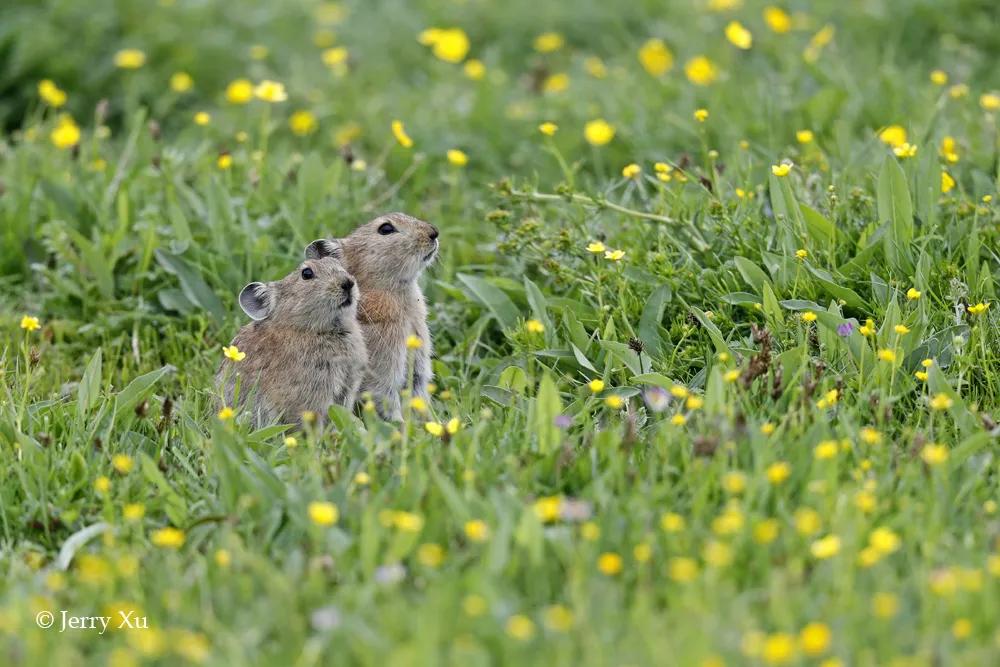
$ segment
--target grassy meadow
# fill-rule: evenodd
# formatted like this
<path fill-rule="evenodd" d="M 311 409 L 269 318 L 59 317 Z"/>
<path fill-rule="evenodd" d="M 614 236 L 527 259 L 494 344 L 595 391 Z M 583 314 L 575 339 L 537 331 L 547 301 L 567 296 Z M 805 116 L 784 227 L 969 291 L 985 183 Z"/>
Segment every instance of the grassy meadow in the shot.
<path fill-rule="evenodd" d="M 207 0 L 8 0 L 0 18 L 0 665 L 689 665 L 933 666 L 1000 664 L 1000 303 L 1000 72 L 996 6 L 987 0 L 639 0 L 635 2 Z M 381 213 L 398 209 L 441 229 L 441 256 L 423 277 L 435 350 L 432 400 L 404 400 L 404 424 L 385 424 L 364 404 L 299 429 L 278 425 L 254 431 L 220 400 L 212 378 L 234 333 L 247 321 L 235 298 L 245 283 L 286 276 L 315 238 L 339 236 Z M 62 613 L 112 618 L 109 630 L 61 628 Z M 146 627 L 118 627 L 121 613 Z"/>

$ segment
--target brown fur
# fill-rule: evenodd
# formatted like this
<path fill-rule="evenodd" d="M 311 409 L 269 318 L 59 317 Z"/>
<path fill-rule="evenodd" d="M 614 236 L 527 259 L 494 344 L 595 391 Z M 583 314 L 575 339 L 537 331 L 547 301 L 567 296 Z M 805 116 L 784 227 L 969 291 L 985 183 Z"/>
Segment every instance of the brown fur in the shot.
<path fill-rule="evenodd" d="M 369 368 L 360 390 L 372 392 L 383 418 L 398 420 L 401 416 L 399 391 L 410 387 L 416 395 L 427 396 L 427 385 L 432 377 L 430 362 L 432 342 L 426 321 L 427 311 L 423 295 L 417 281 L 423 270 L 435 259 L 438 248 L 438 231 L 433 225 L 402 213 L 388 213 L 362 225 L 345 238 L 327 242 L 326 250 L 343 259 L 344 265 L 358 281 L 361 296 L 358 308 L 358 318 L 369 354 Z M 419 336 L 423 344 L 420 349 L 413 351 L 412 374 L 405 341 L 411 335 Z M 397 231 L 382 235 L 378 229 L 387 222 Z"/>
<path fill-rule="evenodd" d="M 268 284 L 252 283 L 240 295 L 241 305 L 256 321 L 243 327 L 232 342 L 247 358 L 237 363 L 225 358 L 217 376 L 217 382 L 222 387 L 227 405 L 238 405 L 247 408 L 255 425 L 260 426 L 273 422 L 298 422 L 303 412 L 312 411 L 322 420 L 332 404 L 353 406 L 367 366 L 367 354 L 356 316 L 358 293 L 356 282 L 335 258 L 310 259 L 282 280 Z M 312 269 L 314 278 L 307 280 L 301 276 L 304 268 Z"/>

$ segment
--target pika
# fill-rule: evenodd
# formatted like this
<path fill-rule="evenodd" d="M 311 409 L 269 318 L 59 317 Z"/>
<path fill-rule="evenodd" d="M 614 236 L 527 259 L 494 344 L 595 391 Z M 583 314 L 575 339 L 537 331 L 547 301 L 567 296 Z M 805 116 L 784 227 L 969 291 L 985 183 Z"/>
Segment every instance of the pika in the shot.
<path fill-rule="evenodd" d="M 345 238 L 314 241 L 306 250 L 306 258 L 330 256 L 340 259 L 358 282 L 360 297 L 357 315 L 369 354 L 369 366 L 361 388 L 361 392 L 371 392 L 382 419 L 401 421 L 400 391 L 410 387 L 416 396 L 427 397 L 427 386 L 432 377 L 431 364 L 432 342 L 427 323 L 427 307 L 418 280 L 425 268 L 434 261 L 439 249 L 439 232 L 436 226 L 399 212 L 382 215 L 360 226 Z M 407 341 L 410 336 L 416 336 L 422 345 L 413 352 L 413 368 L 409 368 Z"/>
<path fill-rule="evenodd" d="M 246 357 L 240 361 L 224 360 L 217 374 L 217 384 L 222 388 L 227 405 L 247 405 L 256 428 L 271 423 L 299 423 L 304 411 L 314 412 L 321 421 L 332 404 L 353 407 L 366 370 L 368 359 L 364 338 L 357 321 L 359 291 L 355 280 L 338 260 L 330 257 L 308 259 L 282 280 L 268 283 L 251 282 L 240 293 L 239 302 L 245 313 L 255 321 L 242 327 L 232 342 Z"/>

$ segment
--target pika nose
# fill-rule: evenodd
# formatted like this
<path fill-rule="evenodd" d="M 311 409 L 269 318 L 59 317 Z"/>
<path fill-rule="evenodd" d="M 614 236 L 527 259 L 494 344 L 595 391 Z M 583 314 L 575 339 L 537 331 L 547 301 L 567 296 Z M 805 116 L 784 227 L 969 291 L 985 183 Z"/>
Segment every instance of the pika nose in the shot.
<path fill-rule="evenodd" d="M 353 280 L 349 279 L 345 279 L 341 284 L 341 288 L 345 291 L 349 291 L 353 288 L 354 284 L 355 284 Z"/>
<path fill-rule="evenodd" d="M 439 231 L 434 225 L 430 225 L 430 228 L 429 237 L 432 241 L 437 239 L 439 235 Z"/>

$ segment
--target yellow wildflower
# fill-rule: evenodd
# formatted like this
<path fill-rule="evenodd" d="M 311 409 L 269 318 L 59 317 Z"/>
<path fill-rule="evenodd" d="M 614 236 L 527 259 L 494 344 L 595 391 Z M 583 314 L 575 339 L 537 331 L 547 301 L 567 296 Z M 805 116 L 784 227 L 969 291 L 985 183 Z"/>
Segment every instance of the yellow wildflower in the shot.
<path fill-rule="evenodd" d="M 725 35 L 727 40 L 737 48 L 745 50 L 750 49 L 752 45 L 752 33 L 747 29 L 738 21 L 732 21 L 725 27 Z"/>
<path fill-rule="evenodd" d="M 543 134 L 547 136 L 552 136 L 558 131 L 558 127 L 555 123 L 549 122 L 544 122 L 538 126 L 539 131 Z"/>
<path fill-rule="evenodd" d="M 467 165 L 468 161 L 468 156 L 462 151 L 458 149 L 449 149 L 446 153 L 447 161 L 454 166 L 463 167 Z"/>
<path fill-rule="evenodd" d="M 689 60 L 685 65 L 685 73 L 689 81 L 697 85 L 704 86 L 712 84 L 718 77 L 718 68 L 710 59 L 703 55 L 699 55 Z"/>
<path fill-rule="evenodd" d="M 309 503 L 307 510 L 309 518 L 313 523 L 319 526 L 330 526 L 338 522 L 339 516 L 339 511 L 336 505 L 332 503 L 324 501 L 314 501 Z"/>
<path fill-rule="evenodd" d="M 652 76 L 658 77 L 666 73 L 673 67 L 674 57 L 671 51 L 662 40 L 653 38 L 647 41 L 643 44 L 638 53 L 638 58 L 643 68 Z"/>
<path fill-rule="evenodd" d="M 287 100 L 287 94 L 282 83 L 270 80 L 263 80 L 253 88 L 253 93 L 255 97 L 269 103 L 277 103 Z"/>
<path fill-rule="evenodd" d="M 193 86 L 193 78 L 186 72 L 180 71 L 173 74 L 170 79 L 170 87 L 174 92 L 181 93 L 189 91 Z"/>
<path fill-rule="evenodd" d="M 608 576 L 614 576 L 618 574 L 622 571 L 623 563 L 621 556 L 612 552 L 605 552 L 599 556 L 597 565 L 600 572 Z"/>
<path fill-rule="evenodd" d="M 490 533 L 488 525 L 482 520 L 471 520 L 465 523 L 464 528 L 465 535 L 473 542 L 485 542 L 489 537 L 489 533 Z"/>
<path fill-rule="evenodd" d="M 225 95 L 227 101 L 232 104 L 245 104 L 249 102 L 253 99 L 254 89 L 252 82 L 244 78 L 240 78 L 232 81 L 226 86 Z"/>
<path fill-rule="evenodd" d="M 138 49 L 130 49 L 119 50 L 114 57 L 114 62 L 115 66 L 121 69 L 137 69 L 142 67 L 146 61 L 146 56 L 144 52 Z"/>
<path fill-rule="evenodd" d="M 894 148 L 901 146 L 907 143 L 907 132 L 902 126 L 895 124 L 883 128 L 879 133 L 879 139 L 884 143 Z"/>
<path fill-rule="evenodd" d="M 598 118 L 587 122 L 584 128 L 584 137 L 587 142 L 594 146 L 602 146 L 610 142 L 615 137 L 615 128 L 602 118 Z"/>
<path fill-rule="evenodd" d="M 835 535 L 829 535 L 813 542 L 809 548 L 813 556 L 818 559 L 828 559 L 838 554 L 841 546 L 841 541 L 839 537 Z"/>
<path fill-rule="evenodd" d="M 47 78 L 39 82 L 37 89 L 39 96 L 45 103 L 54 108 L 58 108 L 64 105 L 67 100 L 67 94 L 62 90 L 52 81 Z"/>
<path fill-rule="evenodd" d="M 433 43 L 432 50 L 434 56 L 443 61 L 451 63 L 458 63 L 462 61 L 468 53 L 470 46 L 469 40 L 465 32 L 459 28 L 452 28 L 439 31 L 436 38 Z"/>
<path fill-rule="evenodd" d="M 81 131 L 71 116 L 67 114 L 62 114 L 50 135 L 50 139 L 55 146 L 61 149 L 66 149 L 74 147 L 78 144 L 81 136 Z"/>
<path fill-rule="evenodd" d="M 463 65 L 463 71 L 468 78 L 474 81 L 478 81 L 484 78 L 486 72 L 486 68 L 483 62 L 477 59 L 470 59 Z"/>
<path fill-rule="evenodd" d="M 792 164 L 786 161 L 778 165 L 772 165 L 771 170 L 772 174 L 778 177 L 783 177 L 787 176 L 790 172 L 792 168 Z"/>
<path fill-rule="evenodd" d="M 533 43 L 534 49 L 540 53 L 551 53 L 559 50 L 565 45 L 565 40 L 561 34 L 554 32 L 546 32 L 537 36 Z"/>
<path fill-rule="evenodd" d="M 300 110 L 293 113 L 289 119 L 289 126 L 292 132 L 299 136 L 305 136 L 310 134 L 316 130 L 318 124 L 315 115 L 309 111 L 305 110 Z"/>
<path fill-rule="evenodd" d="M 394 120 L 391 124 L 391 130 L 394 137 L 401 146 L 408 149 L 412 147 L 414 143 L 412 139 L 408 135 L 405 130 L 403 123 L 399 120 Z"/>
<path fill-rule="evenodd" d="M 778 7 L 774 6 L 766 6 L 763 12 L 763 17 L 765 22 L 772 31 L 778 34 L 783 34 L 788 32 L 791 28 L 792 23 L 791 18 L 785 11 Z"/>
<path fill-rule="evenodd" d="M 183 531 L 173 527 L 166 527 L 154 531 L 151 535 L 151 542 L 156 546 L 163 548 L 176 550 L 184 544 L 185 540 L 185 535 Z"/>

